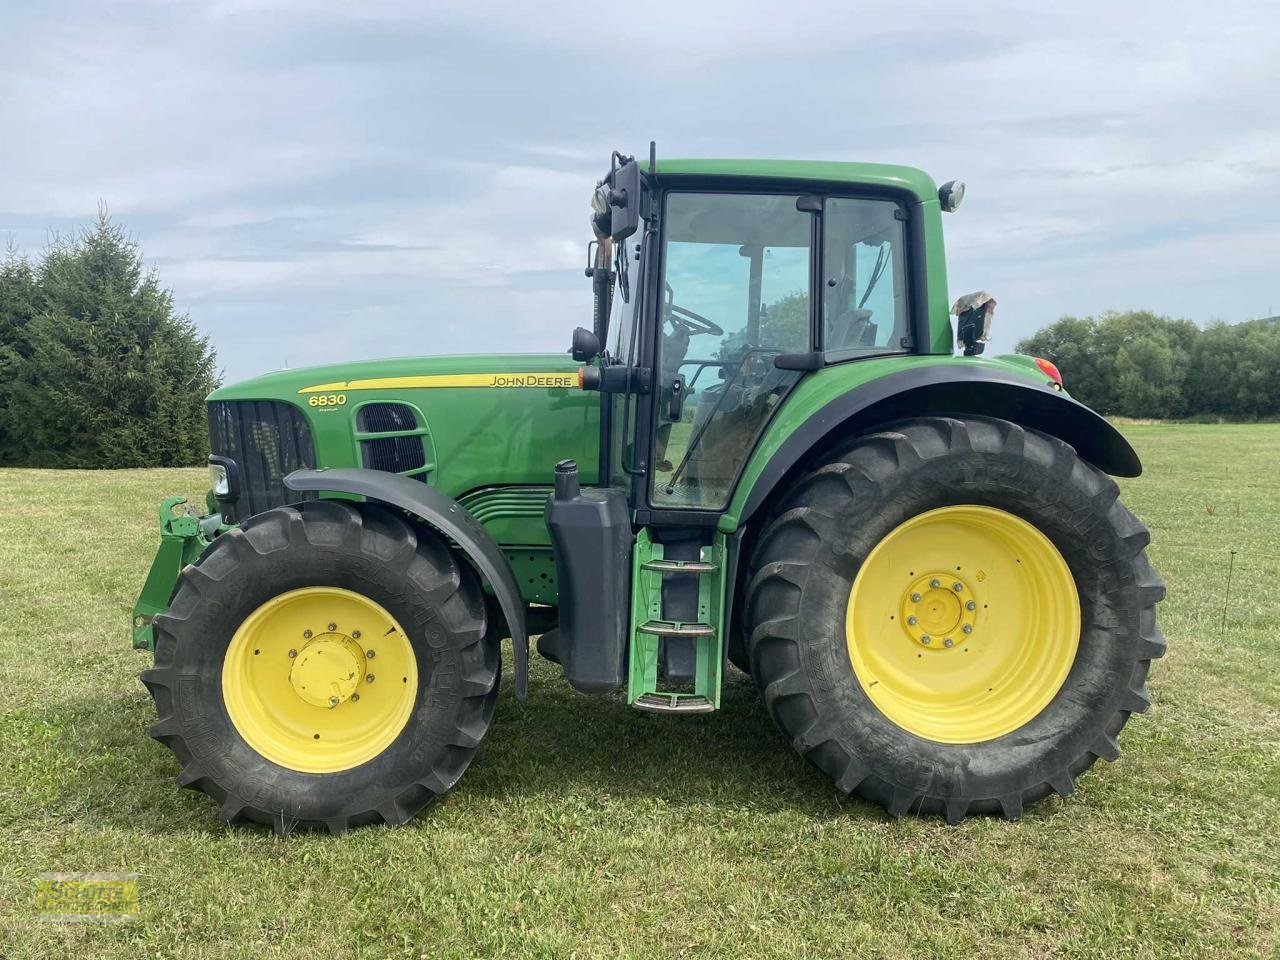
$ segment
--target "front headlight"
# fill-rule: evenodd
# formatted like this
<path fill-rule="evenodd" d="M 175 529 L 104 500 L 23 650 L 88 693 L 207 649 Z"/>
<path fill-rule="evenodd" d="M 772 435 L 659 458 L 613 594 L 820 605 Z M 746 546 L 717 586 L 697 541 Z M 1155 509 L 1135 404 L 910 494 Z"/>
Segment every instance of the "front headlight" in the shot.
<path fill-rule="evenodd" d="M 223 498 L 230 494 L 230 481 L 228 471 L 225 465 L 220 463 L 209 463 L 210 486 L 215 497 Z"/>

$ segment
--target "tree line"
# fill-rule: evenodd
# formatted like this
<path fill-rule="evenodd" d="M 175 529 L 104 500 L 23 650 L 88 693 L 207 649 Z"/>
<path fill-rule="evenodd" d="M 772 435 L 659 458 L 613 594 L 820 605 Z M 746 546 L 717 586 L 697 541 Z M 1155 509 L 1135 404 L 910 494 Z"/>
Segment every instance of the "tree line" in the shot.
<path fill-rule="evenodd" d="M 202 462 L 209 452 L 205 396 L 218 385 L 215 351 L 187 317 L 176 312 L 172 296 L 144 266 L 138 247 L 103 211 L 95 224 L 69 237 L 56 238 L 35 261 L 10 248 L 0 267 L 0 466 L 104 468 L 193 465 Z"/>
<path fill-rule="evenodd" d="M 1058 365 L 1070 394 L 1103 414 L 1156 419 L 1206 417 L 1250 419 L 1280 417 L 1280 316 L 1229 325 L 1218 321 L 1202 329 L 1189 320 L 1168 318 L 1147 311 L 1108 312 L 1099 317 L 1065 317 L 1018 343 L 1017 352 L 1046 358 Z"/>
<path fill-rule="evenodd" d="M 34 261 L 11 248 L 0 264 L 0 466 L 105 468 L 190 465 L 202 462 L 208 451 L 205 397 L 219 384 L 215 350 L 188 318 L 176 311 L 172 295 L 144 265 L 138 245 L 103 212 L 95 223 L 72 236 L 56 238 Z M 1019 351 L 1056 362 L 1072 395 L 1104 414 L 1146 418 L 1214 417 L 1247 419 L 1280 417 L 1280 317 L 1200 328 L 1192 322 L 1143 311 L 1108 312 L 1099 317 L 1064 317 L 1016 345 Z M 807 322 L 807 297 L 798 295 L 771 306 L 765 326 L 782 328 Z"/>

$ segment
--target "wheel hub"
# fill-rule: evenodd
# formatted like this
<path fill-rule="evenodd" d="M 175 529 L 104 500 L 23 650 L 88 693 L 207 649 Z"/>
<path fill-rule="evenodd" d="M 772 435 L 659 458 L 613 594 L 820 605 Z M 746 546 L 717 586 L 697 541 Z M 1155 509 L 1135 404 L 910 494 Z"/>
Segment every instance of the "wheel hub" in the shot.
<path fill-rule="evenodd" d="M 222 691 L 229 718 L 246 743 L 262 757 L 288 769 L 311 773 L 333 773 L 370 761 L 393 743 L 410 718 L 419 690 L 417 659 L 409 639 L 391 613 L 372 598 L 344 588 L 317 586 L 295 589 L 270 598 L 246 617 L 229 642 L 222 668 Z"/>
<path fill-rule="evenodd" d="M 1031 721 L 1055 696 L 1067 678 L 1079 647 L 1081 608 L 1072 572 L 1056 546 L 1031 523 L 1009 512 L 981 505 L 955 505 L 922 512 L 890 531 L 865 558 L 851 586 L 845 617 L 845 639 L 854 676 L 869 700 L 892 723 L 920 737 L 940 743 L 978 743 L 1006 735 Z"/>
<path fill-rule="evenodd" d="M 913 580 L 903 592 L 900 607 L 902 628 L 913 642 L 932 649 L 951 650 L 962 640 L 972 639 L 976 615 L 976 605 L 973 601 L 974 592 L 967 582 L 952 574 L 940 571 L 926 574 Z"/>
<path fill-rule="evenodd" d="M 332 708 L 351 699 L 366 673 L 366 658 L 363 648 L 349 636 L 339 633 L 326 633 L 310 639 L 298 652 L 289 671 L 289 679 L 295 693 L 309 704 Z"/>

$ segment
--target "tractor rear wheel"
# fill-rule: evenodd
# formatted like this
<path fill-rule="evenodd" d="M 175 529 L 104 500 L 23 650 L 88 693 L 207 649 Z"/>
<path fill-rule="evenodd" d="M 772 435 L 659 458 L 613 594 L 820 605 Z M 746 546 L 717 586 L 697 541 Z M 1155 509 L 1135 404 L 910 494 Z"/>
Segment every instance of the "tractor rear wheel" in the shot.
<path fill-rule="evenodd" d="M 1000 813 L 1010 819 L 1053 790 L 1066 797 L 1095 758 L 1117 759 L 1117 735 L 1132 713 L 1146 710 L 1148 665 L 1166 649 L 1154 615 L 1165 588 L 1145 557 L 1149 533 L 1119 501 L 1116 483 L 1080 459 L 1065 442 L 994 419 L 919 418 L 861 438 L 797 483 L 774 512 L 754 551 L 745 611 L 749 663 L 773 718 L 798 751 L 833 778 L 840 788 L 885 806 L 891 814 L 938 813 L 954 824 L 970 813 Z"/>
<path fill-rule="evenodd" d="M 483 592 L 473 573 L 438 537 L 375 505 L 318 501 L 267 511 L 217 538 L 196 564 L 184 570 L 169 613 L 156 618 L 155 666 L 142 675 L 159 715 L 151 735 L 172 748 L 182 765 L 178 784 L 202 791 L 220 802 L 223 821 L 255 820 L 286 834 L 298 827 L 324 827 L 337 834 L 363 823 L 402 824 L 459 780 L 490 723 L 498 690 L 500 659 L 496 639 L 487 628 Z"/>

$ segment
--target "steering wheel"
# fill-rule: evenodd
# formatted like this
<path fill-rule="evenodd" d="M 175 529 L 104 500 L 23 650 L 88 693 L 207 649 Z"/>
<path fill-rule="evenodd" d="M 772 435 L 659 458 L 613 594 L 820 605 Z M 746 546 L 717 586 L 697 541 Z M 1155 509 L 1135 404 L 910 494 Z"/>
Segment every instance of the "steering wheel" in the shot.
<path fill-rule="evenodd" d="M 674 325 L 683 328 L 689 335 L 708 334 L 715 336 L 722 336 L 725 331 L 721 327 L 705 317 L 691 310 L 668 302 L 665 306 L 665 320 L 669 320 Z"/>

